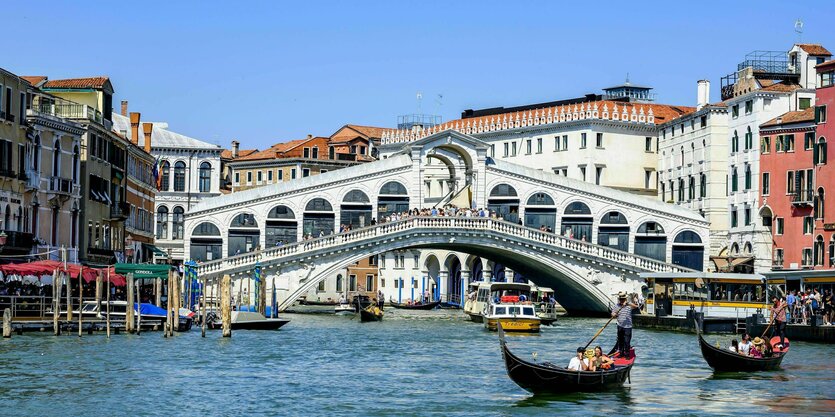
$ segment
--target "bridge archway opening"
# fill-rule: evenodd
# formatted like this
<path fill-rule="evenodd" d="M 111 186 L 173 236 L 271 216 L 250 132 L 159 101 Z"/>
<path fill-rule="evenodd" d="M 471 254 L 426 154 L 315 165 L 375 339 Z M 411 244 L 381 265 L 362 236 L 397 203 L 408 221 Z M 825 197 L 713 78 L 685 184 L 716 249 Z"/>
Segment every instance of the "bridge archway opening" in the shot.
<path fill-rule="evenodd" d="M 303 216 L 303 232 L 305 236 L 318 237 L 333 234 L 335 227 L 335 217 L 332 206 L 328 201 L 323 198 L 315 198 L 307 202 Z"/>
<path fill-rule="evenodd" d="M 367 226 L 371 224 L 372 214 L 372 207 L 370 199 L 362 190 L 350 190 L 344 197 L 340 209 L 341 214 L 340 221 L 340 225 L 349 225 L 353 228 L 359 228 Z"/>
<path fill-rule="evenodd" d="M 398 181 L 389 181 L 382 186 L 378 194 L 378 201 L 377 205 L 378 213 L 378 222 L 393 213 L 401 213 L 410 209 L 409 204 L 409 198 L 406 187 Z"/>
<path fill-rule="evenodd" d="M 453 303 L 460 303 L 463 289 L 462 278 L 462 266 L 458 256 L 451 254 L 446 261 L 446 267 L 448 272 L 448 276 L 446 288 L 446 292 L 447 296 L 445 301 Z"/>
<path fill-rule="evenodd" d="M 471 273 L 470 276 L 470 282 L 479 282 L 483 281 L 483 263 L 481 258 L 476 256 L 470 256 L 469 264 Z"/>
<path fill-rule="evenodd" d="M 430 254 L 424 261 L 424 270 L 426 271 L 428 283 L 427 284 L 429 290 L 435 300 L 440 299 L 440 263 L 438 259 L 434 254 Z"/>
<path fill-rule="evenodd" d="M 282 205 L 273 207 L 269 212 L 266 220 L 265 233 L 265 245 L 267 248 L 295 242 L 297 241 L 297 235 L 298 223 L 294 213 L 289 207 Z"/>
<path fill-rule="evenodd" d="M 667 237 L 664 228 L 658 223 L 651 220 L 640 225 L 636 232 L 634 253 L 643 256 L 662 261 L 666 261 L 666 247 Z"/>
<path fill-rule="evenodd" d="M 502 263 L 494 261 L 492 268 L 492 282 L 505 282 L 506 280 L 505 271 L 505 267 Z"/>
<path fill-rule="evenodd" d="M 424 182 L 424 205 L 434 205 L 440 203 L 447 195 L 456 191 L 454 188 L 456 183 L 456 162 L 448 155 L 437 153 L 431 153 L 427 155 L 423 168 L 424 168 L 423 180 Z"/>
<path fill-rule="evenodd" d="M 548 230 L 556 230 L 556 225 L 557 207 L 552 197 L 545 192 L 539 192 L 534 194 L 529 197 L 526 203 L 524 217 L 525 226 L 540 229 L 544 227 Z"/>
<path fill-rule="evenodd" d="M 197 225 L 192 233 L 190 244 L 190 259 L 203 262 L 221 259 L 223 241 L 221 233 L 218 227 L 209 222 L 204 222 Z"/>
<path fill-rule="evenodd" d="M 228 239 L 228 245 L 227 256 L 233 256 L 254 251 L 259 248 L 260 236 L 260 230 L 257 222 L 253 214 L 249 213 L 240 213 L 233 218 L 229 226 Z"/>
<path fill-rule="evenodd" d="M 598 228 L 598 244 L 623 251 L 628 251 L 629 243 L 629 232 L 630 230 L 627 219 L 623 214 L 617 211 L 611 211 L 604 214 L 600 221 Z"/>
<path fill-rule="evenodd" d="M 567 205 L 564 211 L 564 215 L 561 222 L 561 235 L 566 235 L 574 239 L 590 242 L 592 237 L 593 219 L 590 208 L 583 202 L 576 201 Z"/>
<path fill-rule="evenodd" d="M 497 216 L 507 221 L 514 223 L 518 223 L 519 219 L 519 207 L 520 201 L 516 189 L 512 186 L 508 184 L 498 184 L 492 188 L 489 195 L 488 202 L 488 209 L 495 212 Z"/>
<path fill-rule="evenodd" d="M 673 241 L 672 250 L 672 263 L 688 268 L 699 271 L 703 271 L 704 248 L 702 241 L 699 235 L 692 231 L 686 230 L 677 234 Z"/>

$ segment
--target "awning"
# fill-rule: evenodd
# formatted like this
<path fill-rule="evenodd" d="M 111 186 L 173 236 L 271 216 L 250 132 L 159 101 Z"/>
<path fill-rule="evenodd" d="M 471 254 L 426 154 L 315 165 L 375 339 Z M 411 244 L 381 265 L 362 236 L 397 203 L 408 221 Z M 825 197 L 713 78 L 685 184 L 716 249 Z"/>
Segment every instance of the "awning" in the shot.
<path fill-rule="evenodd" d="M 152 279 L 159 278 L 164 280 L 168 280 L 168 275 L 171 265 L 143 264 L 117 263 L 115 266 L 115 272 L 122 275 L 133 274 L 135 279 Z"/>
<path fill-rule="evenodd" d="M 721 272 L 733 270 L 735 267 L 751 262 L 754 258 L 749 256 L 735 257 L 727 257 L 713 256 L 709 259 L 715 264 L 717 272 Z"/>
<path fill-rule="evenodd" d="M 167 252 L 166 252 L 152 244 L 145 243 L 141 244 L 147 249 L 152 251 L 155 256 L 161 257 L 168 258 L 168 256 Z"/>

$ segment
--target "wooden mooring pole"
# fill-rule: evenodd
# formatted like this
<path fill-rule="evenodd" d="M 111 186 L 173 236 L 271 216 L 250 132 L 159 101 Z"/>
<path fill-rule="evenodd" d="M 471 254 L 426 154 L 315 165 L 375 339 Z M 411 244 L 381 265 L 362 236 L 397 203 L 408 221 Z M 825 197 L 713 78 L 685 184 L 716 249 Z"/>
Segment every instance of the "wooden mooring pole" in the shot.
<path fill-rule="evenodd" d="M 106 305 L 106 334 L 107 338 L 110 338 L 111 331 L 110 308 L 110 297 L 111 289 L 110 285 L 111 285 L 110 281 L 111 279 L 110 274 L 110 270 L 108 267 L 107 276 L 107 283 L 106 288 L 107 292 L 106 297 L 107 302 Z"/>
<path fill-rule="evenodd" d="M 220 293 L 221 297 L 222 334 L 222 337 L 231 337 L 232 332 L 231 329 L 231 278 L 228 274 L 223 276 L 221 283 Z"/>
<path fill-rule="evenodd" d="M 175 278 L 172 287 L 174 290 L 174 295 L 172 311 L 172 336 L 174 331 L 178 331 L 179 323 L 179 309 L 181 305 L 182 299 L 181 282 L 179 274 L 175 271 L 168 276 Z"/>
<path fill-rule="evenodd" d="M 9 308 L 5 308 L 3 314 L 3 338 L 10 338 L 12 333 L 11 318 L 11 311 Z"/>
<path fill-rule="evenodd" d="M 82 329 L 83 325 L 82 320 L 83 316 L 82 312 L 83 308 L 83 267 L 79 268 L 78 283 L 78 295 L 79 299 L 78 302 L 79 307 L 78 322 L 78 337 L 82 337 Z"/>
<path fill-rule="evenodd" d="M 141 311 L 141 303 L 142 299 L 141 294 L 141 286 L 140 284 L 141 280 L 136 280 L 136 288 L 137 308 L 137 312 L 135 332 L 137 335 L 141 334 L 141 320 L 142 316 Z"/>
<path fill-rule="evenodd" d="M 133 273 L 128 273 L 126 278 L 127 282 L 126 284 L 127 294 L 127 304 L 125 322 L 125 330 L 129 333 L 133 332 L 134 328 L 134 287 L 133 285 L 134 281 L 134 277 Z"/>
<path fill-rule="evenodd" d="M 57 269 L 53 273 L 53 327 L 54 335 L 59 336 L 60 334 L 60 316 L 61 294 L 61 284 L 59 281 L 60 276 Z"/>
<path fill-rule="evenodd" d="M 207 308 L 206 301 L 207 303 L 206 290 L 206 286 L 207 282 L 206 278 L 203 278 L 203 282 L 201 290 L 202 300 L 201 306 L 202 310 L 201 318 L 202 316 L 201 331 L 201 337 L 205 338 L 206 334 L 207 322 Z"/>
<path fill-rule="evenodd" d="M 168 337 L 170 330 L 172 326 L 172 301 L 172 271 L 169 270 L 168 275 L 168 279 L 166 280 L 167 292 L 166 321 L 163 330 L 163 334 L 164 338 Z"/>

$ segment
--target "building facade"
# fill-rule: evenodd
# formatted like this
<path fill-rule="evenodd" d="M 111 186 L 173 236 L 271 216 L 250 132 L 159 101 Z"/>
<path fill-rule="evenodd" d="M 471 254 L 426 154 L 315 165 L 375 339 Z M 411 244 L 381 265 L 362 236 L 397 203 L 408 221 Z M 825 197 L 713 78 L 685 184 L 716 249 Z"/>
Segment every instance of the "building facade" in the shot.
<path fill-rule="evenodd" d="M 144 247 L 153 251 L 157 262 L 168 261 L 174 264 L 179 264 L 188 259 L 184 254 L 183 231 L 184 217 L 191 207 L 204 199 L 215 197 L 221 194 L 222 172 L 220 147 L 170 130 L 167 123 L 155 122 L 142 124 L 140 112 L 128 112 L 128 102 L 122 101 L 121 113 L 113 115 L 114 129 L 126 137 L 139 148 L 144 149 L 143 154 L 150 154 L 153 159 L 149 167 L 147 178 L 148 182 L 142 181 L 142 190 L 148 188 L 155 193 L 154 205 L 150 210 L 150 216 L 145 216 L 143 210 L 143 227 L 149 228 L 154 247 Z M 153 175 L 152 164 L 157 164 L 159 179 L 158 183 Z"/>
<path fill-rule="evenodd" d="M 710 90 L 710 81 L 703 80 L 698 82 L 698 106 L 696 111 L 659 126 L 658 177 L 659 181 L 658 196 L 664 202 L 681 205 L 703 216 L 711 224 L 710 255 L 718 255 L 726 246 L 728 230 L 727 196 L 726 181 L 727 157 L 727 140 L 728 108 L 723 104 L 709 104 Z"/>
<path fill-rule="evenodd" d="M 739 64 L 736 72 L 723 79 L 722 95 L 729 110 L 728 133 L 729 152 L 727 173 L 729 186 L 728 195 L 729 230 L 728 249 L 724 254 L 730 258 L 748 258 L 745 263 L 738 265 L 742 271 L 762 272 L 771 269 L 772 247 L 771 232 L 760 216 L 759 188 L 760 170 L 759 152 L 760 134 L 759 126 L 785 113 L 805 109 L 812 105 L 815 95 L 815 85 L 814 62 L 821 61 L 830 54 L 820 45 L 793 45 L 789 52 L 757 52 L 747 55 L 744 61 Z"/>

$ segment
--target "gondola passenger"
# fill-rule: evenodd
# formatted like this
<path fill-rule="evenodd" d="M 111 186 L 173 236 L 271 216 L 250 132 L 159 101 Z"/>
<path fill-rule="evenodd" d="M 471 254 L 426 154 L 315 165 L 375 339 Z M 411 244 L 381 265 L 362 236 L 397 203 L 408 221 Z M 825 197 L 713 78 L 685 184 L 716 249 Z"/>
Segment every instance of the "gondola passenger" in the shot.
<path fill-rule="evenodd" d="M 603 354 L 602 348 L 599 346 L 594 347 L 594 357 L 591 364 L 595 370 L 609 370 L 614 365 L 614 361 L 608 356 Z"/>
<path fill-rule="evenodd" d="M 589 371 L 589 360 L 584 357 L 585 349 L 582 347 L 578 347 L 576 352 L 576 356 L 571 359 L 567 369 L 570 371 Z"/>
<path fill-rule="evenodd" d="M 749 334 L 745 333 L 742 337 L 742 342 L 738 346 L 738 353 L 745 356 L 750 356 L 752 346 Z"/>
<path fill-rule="evenodd" d="M 734 353 L 740 353 L 739 350 L 739 342 L 735 339 L 734 338 L 731 342 L 731 345 L 729 346 L 729 350 Z"/>

